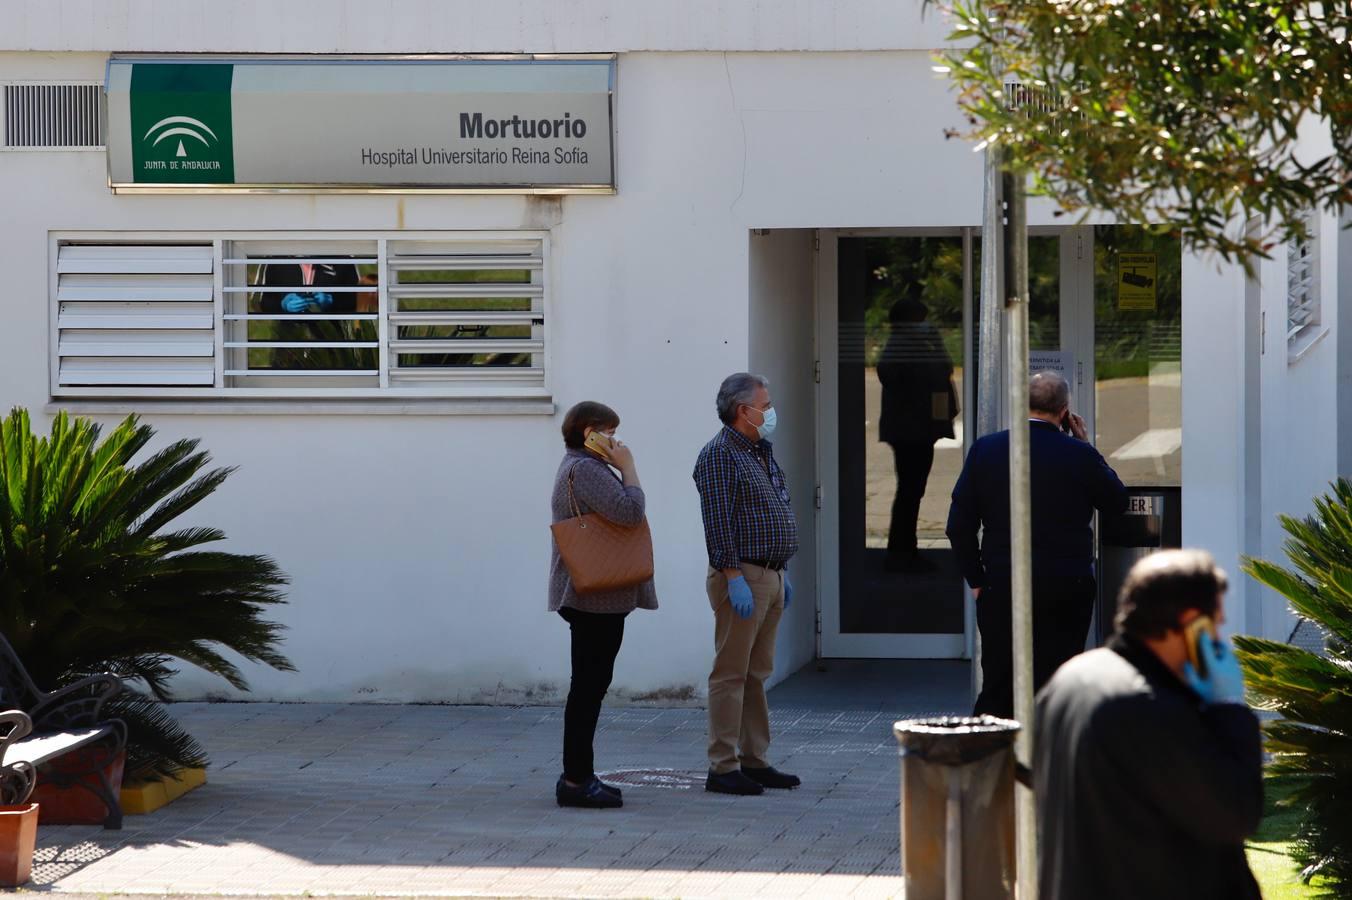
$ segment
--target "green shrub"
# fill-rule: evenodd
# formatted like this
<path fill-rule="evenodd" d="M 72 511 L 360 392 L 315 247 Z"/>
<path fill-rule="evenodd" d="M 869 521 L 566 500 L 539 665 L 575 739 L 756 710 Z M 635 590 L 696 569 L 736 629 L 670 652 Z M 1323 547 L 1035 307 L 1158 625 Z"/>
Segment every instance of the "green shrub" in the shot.
<path fill-rule="evenodd" d="M 242 691 L 249 688 L 238 667 L 223 655 L 223 649 L 283 671 L 294 667 L 277 649 L 282 627 L 263 618 L 266 607 L 285 602 L 280 588 L 287 580 L 270 558 L 199 549 L 226 537 L 220 530 L 203 526 L 175 528 L 170 524 L 211 494 L 229 476 L 231 469 L 206 469 L 210 459 L 194 439 L 176 441 L 133 464 L 155 432 L 130 416 L 100 441 L 99 425 L 59 413 L 47 437 L 34 436 L 27 411 L 16 409 L 0 425 L 0 627 L 42 690 L 51 690 L 89 674 L 110 671 L 127 679 L 125 691 L 110 704 L 109 714 L 124 719 L 129 727 L 127 778 L 133 779 L 206 764 L 204 749 L 178 725 L 162 702 L 171 699 L 168 685 L 177 660 L 212 672 Z"/>
<path fill-rule="evenodd" d="M 1261 707 L 1275 712 L 1281 717 L 1266 724 L 1267 746 L 1273 755 L 1270 771 L 1277 775 L 1299 776 L 1289 802 L 1304 809 L 1293 846 L 1293 855 L 1304 867 L 1302 875 L 1307 881 L 1318 874 L 1333 893 L 1344 897 L 1352 887 L 1352 719 L 1352 482 L 1340 478 L 1332 487 L 1332 493 L 1317 500 L 1315 513 L 1304 519 L 1281 517 L 1282 526 L 1289 536 L 1284 548 L 1294 569 L 1259 560 L 1248 560 L 1245 569 L 1252 577 L 1283 595 L 1296 613 L 1322 626 L 1328 632 L 1327 658 L 1287 644 L 1246 636 L 1235 638 L 1249 687 Z"/>

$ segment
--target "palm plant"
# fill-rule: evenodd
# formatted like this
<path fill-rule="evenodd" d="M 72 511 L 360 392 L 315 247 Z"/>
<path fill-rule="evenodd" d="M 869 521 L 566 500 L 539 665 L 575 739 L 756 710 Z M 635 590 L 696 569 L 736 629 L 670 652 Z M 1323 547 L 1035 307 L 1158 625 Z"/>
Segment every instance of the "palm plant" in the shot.
<path fill-rule="evenodd" d="M 1281 523 L 1289 538 L 1284 546 L 1294 570 L 1261 560 L 1247 560 L 1245 571 L 1260 582 L 1285 596 L 1296 613 L 1321 625 L 1328 632 L 1327 658 L 1287 644 L 1248 636 L 1235 638 L 1249 687 L 1262 706 L 1281 716 L 1265 725 L 1272 773 L 1297 776 L 1299 787 L 1290 800 L 1305 809 L 1293 852 L 1307 880 L 1322 875 L 1323 885 L 1335 892 L 1352 888 L 1352 754 L 1352 482 L 1342 477 L 1332 487 L 1332 493 L 1317 499 L 1315 513 L 1304 519 L 1282 516 Z"/>
<path fill-rule="evenodd" d="M 27 411 L 15 409 L 0 424 L 0 627 L 40 687 L 50 690 L 89 674 L 110 671 L 127 679 L 126 687 L 108 711 L 129 725 L 127 778 L 148 777 L 206 764 L 205 750 L 177 724 L 166 707 L 174 661 L 182 661 L 222 677 L 239 690 L 249 689 L 241 671 L 221 651 L 227 649 L 246 659 L 289 671 L 294 667 L 277 649 L 283 627 L 262 618 L 266 607 L 285 602 L 280 588 L 287 581 L 271 558 L 198 549 L 226 537 L 220 530 L 207 527 L 170 528 L 171 523 L 211 494 L 230 475 L 231 469 L 206 469 L 210 459 L 194 439 L 176 441 L 133 464 L 155 433 L 131 415 L 101 440 L 98 424 L 58 413 L 47 437 L 33 435 Z"/>

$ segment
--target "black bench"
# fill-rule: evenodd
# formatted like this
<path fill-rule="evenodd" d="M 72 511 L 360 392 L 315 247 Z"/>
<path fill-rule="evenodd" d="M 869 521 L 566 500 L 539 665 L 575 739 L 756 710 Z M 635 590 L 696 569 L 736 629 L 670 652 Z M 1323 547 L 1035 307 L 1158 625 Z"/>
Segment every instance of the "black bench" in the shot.
<path fill-rule="evenodd" d="M 127 727 L 121 720 L 102 718 L 102 705 L 122 689 L 121 679 L 111 673 L 87 677 L 50 693 L 39 690 L 7 640 L 0 636 L 0 711 L 0 792 L 0 801 L 9 805 L 27 802 L 39 778 L 65 788 L 77 786 L 95 793 L 105 804 L 109 813 L 104 822 L 105 829 L 120 829 L 122 822 L 121 802 L 103 770 L 127 744 Z M 85 755 L 87 764 L 55 766 L 47 765 L 83 747 L 99 750 Z"/>

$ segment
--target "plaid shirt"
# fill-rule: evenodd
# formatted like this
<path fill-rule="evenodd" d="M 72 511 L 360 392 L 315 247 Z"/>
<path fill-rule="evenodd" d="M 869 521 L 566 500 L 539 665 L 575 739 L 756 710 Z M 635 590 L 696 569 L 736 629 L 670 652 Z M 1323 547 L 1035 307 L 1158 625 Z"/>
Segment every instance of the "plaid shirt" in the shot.
<path fill-rule="evenodd" d="M 797 524 L 792 509 L 785 474 L 773 457 L 771 443 L 766 440 L 752 442 L 732 428 L 725 427 L 701 450 L 693 474 L 700 496 L 706 543 L 710 565 L 716 569 L 739 568 L 741 560 L 753 560 L 784 565 L 798 550 Z"/>

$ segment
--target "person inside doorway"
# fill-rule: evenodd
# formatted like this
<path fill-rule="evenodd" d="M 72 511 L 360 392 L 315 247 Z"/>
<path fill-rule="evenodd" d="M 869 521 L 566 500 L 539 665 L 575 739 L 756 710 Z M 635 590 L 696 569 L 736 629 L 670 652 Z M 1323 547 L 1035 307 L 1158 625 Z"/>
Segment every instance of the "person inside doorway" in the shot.
<path fill-rule="evenodd" d="M 1089 441 L 1084 420 L 1069 411 L 1069 383 L 1054 371 L 1034 374 L 1029 384 L 1029 412 L 1024 427 L 1030 428 L 1031 519 L 1035 690 L 1041 687 L 1062 663 L 1084 650 L 1096 592 L 1092 521 L 1095 510 L 1112 517 L 1125 511 L 1128 495 L 1124 484 Z M 953 492 L 947 528 L 955 555 L 976 602 L 981 648 L 982 688 L 973 713 L 1014 717 L 1012 653 L 1010 468 L 1010 432 L 1002 430 L 974 442 Z"/>
<path fill-rule="evenodd" d="M 955 437 L 954 420 L 959 411 L 952 378 L 954 367 L 939 331 L 927 320 L 928 308 L 919 298 L 919 285 L 911 284 L 904 297 L 893 304 L 889 311 L 890 333 L 876 369 L 882 390 L 879 438 L 893 450 L 896 473 L 896 491 L 892 505 L 885 566 L 888 571 L 918 573 L 933 572 L 938 566 L 918 553 L 918 517 L 934 460 L 936 440 Z"/>

